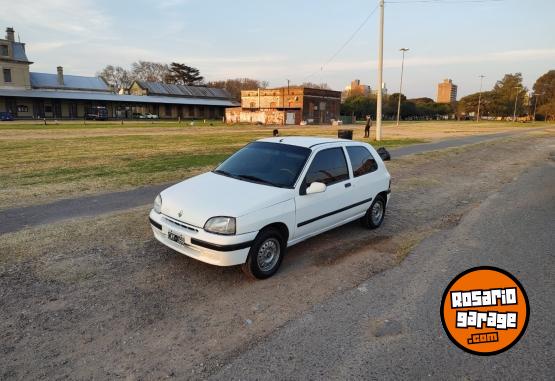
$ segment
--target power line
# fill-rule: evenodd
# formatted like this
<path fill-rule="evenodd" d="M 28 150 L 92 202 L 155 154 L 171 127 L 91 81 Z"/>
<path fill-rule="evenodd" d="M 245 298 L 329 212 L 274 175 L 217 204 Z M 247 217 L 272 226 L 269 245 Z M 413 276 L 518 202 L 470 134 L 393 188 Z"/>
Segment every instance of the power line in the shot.
<path fill-rule="evenodd" d="M 335 59 L 343 50 L 354 38 L 366 24 L 378 8 L 378 5 L 376 5 L 356 29 L 349 37 L 340 47 L 325 63 L 321 65 L 319 70 L 317 70 L 310 74 L 305 77 L 304 79 L 311 77 L 319 71 L 323 71 L 325 67 Z"/>

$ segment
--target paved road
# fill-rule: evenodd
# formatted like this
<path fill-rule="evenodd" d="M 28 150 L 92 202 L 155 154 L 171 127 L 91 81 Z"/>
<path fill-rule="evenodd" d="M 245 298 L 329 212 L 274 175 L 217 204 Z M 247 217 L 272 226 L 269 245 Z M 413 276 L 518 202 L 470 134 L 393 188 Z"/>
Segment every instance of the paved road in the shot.
<path fill-rule="evenodd" d="M 129 209 L 151 203 L 158 192 L 173 184 L 169 183 L 160 185 L 146 186 L 126 191 L 106 193 L 77 198 L 60 200 L 52 203 L 9 209 L 0 211 L 0 234 L 16 231 L 26 228 L 60 221 L 72 218 L 97 216 L 106 213 Z M 527 128 L 514 131 L 492 134 L 472 136 L 445 140 L 433 143 L 420 144 L 399 148 L 391 151 L 392 158 L 413 154 L 448 148 L 458 147 L 527 132 L 538 129 Z"/>
<path fill-rule="evenodd" d="M 371 278 L 360 286 L 328 301 L 287 325 L 222 368 L 214 379 L 354 379 L 358 378 L 379 379 L 504 379 L 553 379 L 555 364 L 553 345 L 555 338 L 554 276 L 555 220 L 555 163 L 551 161 L 530 169 L 500 192 L 494 195 L 464 217 L 458 226 L 437 234 L 422 242 L 401 265 Z M 449 281 L 460 272 L 479 265 L 493 265 L 507 270 L 519 279 L 528 293 L 531 307 L 531 317 L 526 334 L 511 350 L 496 356 L 483 357 L 468 354 L 453 345 L 446 336 L 441 325 L 439 314 L 441 296 Z"/>

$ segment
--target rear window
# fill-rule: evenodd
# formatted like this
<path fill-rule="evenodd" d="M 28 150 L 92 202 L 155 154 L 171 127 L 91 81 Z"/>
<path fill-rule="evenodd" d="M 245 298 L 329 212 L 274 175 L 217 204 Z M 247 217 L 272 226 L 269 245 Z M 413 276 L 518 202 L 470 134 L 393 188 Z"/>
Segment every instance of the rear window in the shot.
<path fill-rule="evenodd" d="M 372 172 L 377 170 L 378 166 L 375 160 L 368 149 L 364 147 L 360 146 L 349 146 L 347 149 L 353 171 L 354 178 L 355 177 L 361 176 Z"/>
<path fill-rule="evenodd" d="M 309 185 L 314 182 L 322 182 L 328 186 L 345 180 L 349 178 L 347 163 L 342 148 L 339 147 L 328 149 L 318 152 L 313 160 L 305 178 L 306 185 Z"/>

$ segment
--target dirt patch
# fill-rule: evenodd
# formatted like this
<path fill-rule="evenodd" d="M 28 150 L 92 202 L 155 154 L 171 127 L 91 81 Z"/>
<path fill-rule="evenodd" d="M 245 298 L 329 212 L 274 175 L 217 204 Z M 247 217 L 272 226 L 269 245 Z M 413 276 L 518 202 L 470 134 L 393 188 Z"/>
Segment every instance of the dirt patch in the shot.
<path fill-rule="evenodd" d="M 0 378 L 50 379 L 54 378 L 99 379 L 116 379 L 204 378 L 251 345 L 330 296 L 358 285 L 369 277 L 397 265 L 421 239 L 435 230 L 453 227 L 464 214 L 536 162 L 549 159 L 550 152 L 555 151 L 553 137 L 538 135 L 506 139 L 443 152 L 402 158 L 388 164 L 393 177 L 393 192 L 383 227 L 375 231 L 366 230 L 357 223 L 352 223 L 290 248 L 279 273 L 267 281 L 248 281 L 238 269 L 213 267 L 178 254 L 155 242 L 147 222 L 147 207 L 99 218 L 77 220 L 0 236 L 0 352 L 2 356 Z M 369 335 L 376 337 L 395 337 L 402 333 L 402 327 L 381 321 L 369 325 Z M 413 179 L 425 177 L 437 180 L 431 185 Z"/>

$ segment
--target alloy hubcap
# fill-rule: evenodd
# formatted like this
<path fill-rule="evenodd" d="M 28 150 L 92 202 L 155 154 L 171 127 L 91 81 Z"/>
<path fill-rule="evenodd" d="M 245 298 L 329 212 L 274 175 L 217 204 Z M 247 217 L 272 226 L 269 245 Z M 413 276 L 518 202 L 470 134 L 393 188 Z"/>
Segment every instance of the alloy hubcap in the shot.
<path fill-rule="evenodd" d="M 383 206 L 382 202 L 378 201 L 373 205 L 371 212 L 371 214 L 372 222 L 376 225 L 380 223 L 383 216 Z"/>
<path fill-rule="evenodd" d="M 270 238 L 263 242 L 263 243 L 260 247 L 257 254 L 257 263 L 259 267 L 262 271 L 269 271 L 275 266 L 278 261 L 280 254 L 280 245 L 278 240 L 274 238 Z"/>

